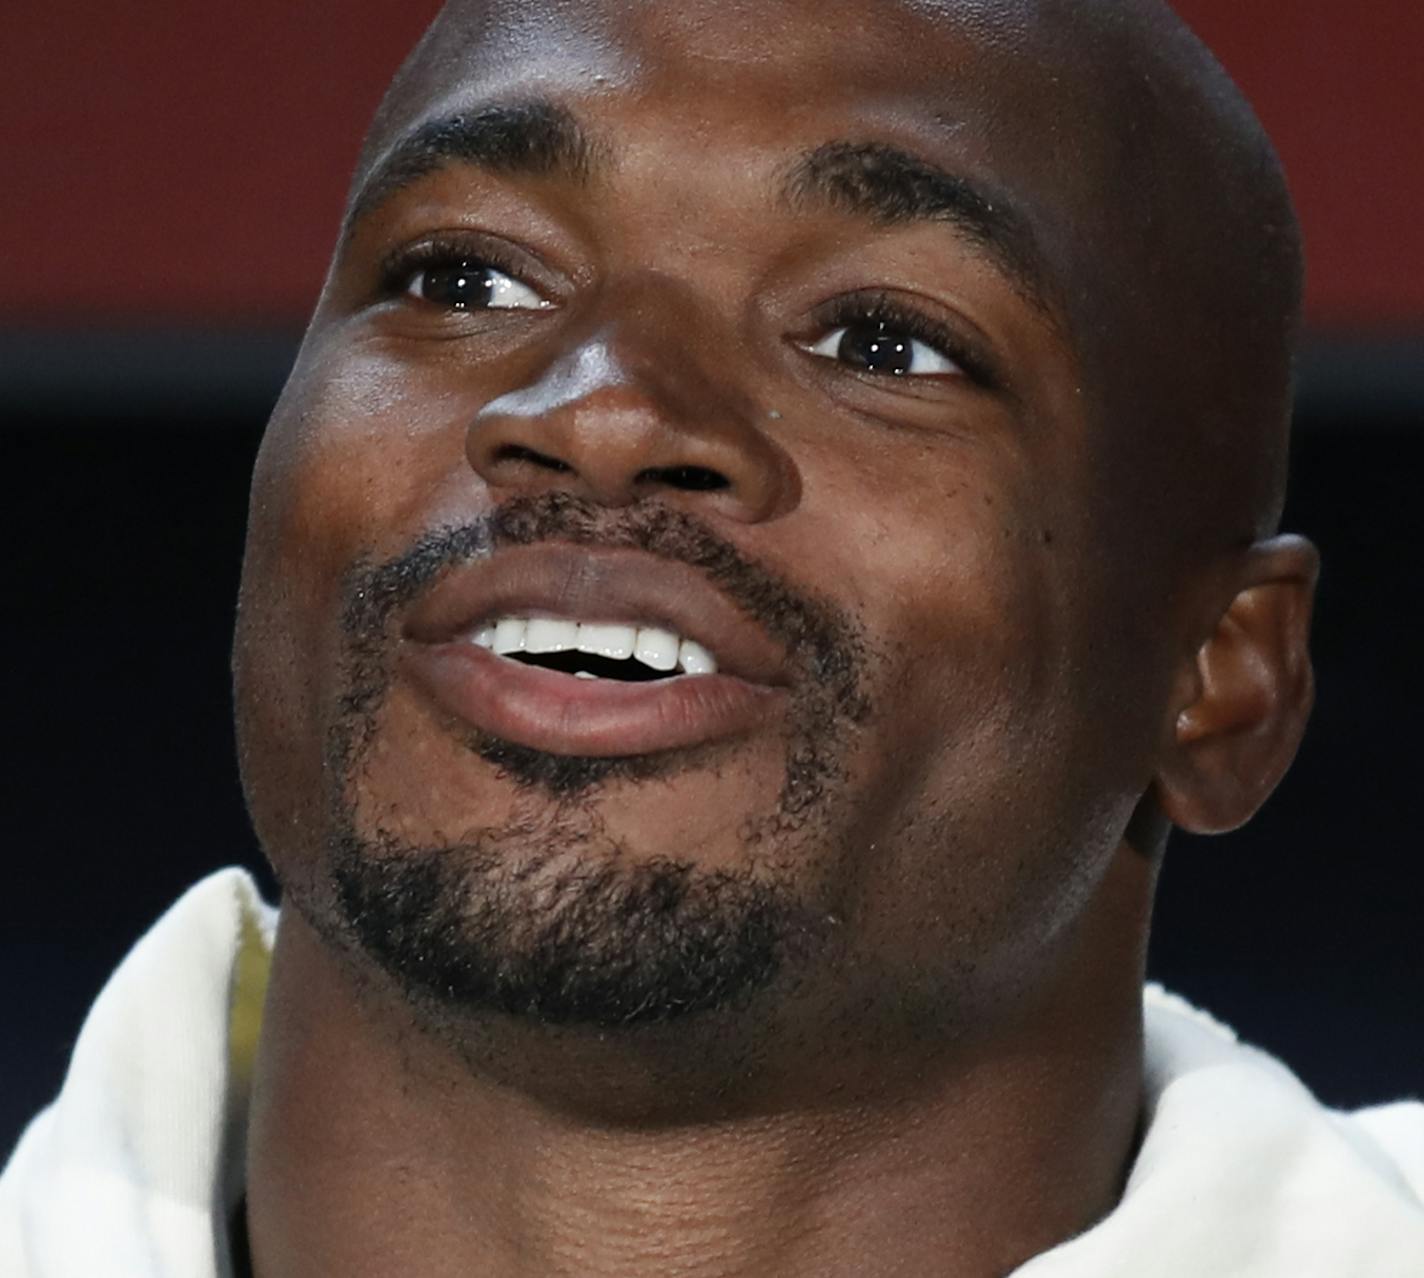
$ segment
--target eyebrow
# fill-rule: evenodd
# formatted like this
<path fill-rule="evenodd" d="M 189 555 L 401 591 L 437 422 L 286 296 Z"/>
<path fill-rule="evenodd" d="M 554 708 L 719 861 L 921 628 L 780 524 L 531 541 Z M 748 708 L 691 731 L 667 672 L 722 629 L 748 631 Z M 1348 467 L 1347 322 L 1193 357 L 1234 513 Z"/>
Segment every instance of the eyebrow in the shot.
<path fill-rule="evenodd" d="M 471 113 L 458 113 L 425 122 L 400 139 L 363 180 L 352 198 L 344 227 L 347 233 L 375 208 L 415 182 L 454 163 L 470 165 L 498 174 L 561 178 L 583 184 L 592 170 L 596 149 L 572 113 L 548 101 L 536 100 L 492 105 Z"/>
<path fill-rule="evenodd" d="M 1009 203 L 975 184 L 908 151 L 883 143 L 832 141 L 805 153 L 787 171 L 781 190 L 782 204 L 799 213 L 818 207 L 887 226 L 926 221 L 946 223 L 987 254 L 1023 296 L 1043 312 L 1051 314 L 1049 275 L 1026 219 Z M 470 165 L 501 175 L 557 178 L 584 185 L 605 156 L 571 111 L 544 98 L 492 105 L 423 122 L 398 141 L 359 184 L 345 220 L 344 235 L 389 198 L 423 178 L 454 163 Z"/>
<path fill-rule="evenodd" d="M 900 148 L 881 143 L 835 142 L 822 145 L 795 162 L 784 181 L 782 200 L 797 212 L 818 207 L 888 226 L 924 221 L 947 223 L 971 243 L 987 252 L 1004 274 L 1037 308 L 1049 312 L 1049 274 L 1026 219 L 1004 198 L 994 196 L 975 183 Z"/>

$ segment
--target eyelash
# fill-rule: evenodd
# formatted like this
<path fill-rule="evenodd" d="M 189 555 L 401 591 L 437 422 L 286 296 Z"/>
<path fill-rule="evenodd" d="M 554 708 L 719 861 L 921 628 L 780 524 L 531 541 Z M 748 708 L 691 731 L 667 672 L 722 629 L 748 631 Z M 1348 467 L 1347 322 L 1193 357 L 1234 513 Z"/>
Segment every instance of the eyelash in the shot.
<path fill-rule="evenodd" d="M 970 381 L 990 389 L 997 387 L 999 379 L 986 359 L 957 333 L 918 310 L 882 293 L 861 293 L 840 297 L 822 307 L 815 316 L 817 334 L 823 335 L 837 328 L 866 324 L 883 326 L 887 330 L 926 343 L 958 365 Z"/>
<path fill-rule="evenodd" d="M 882 293 L 861 293 L 842 296 L 821 307 L 814 316 L 817 332 L 822 335 L 837 328 L 869 323 L 928 344 L 957 364 L 971 382 L 993 390 L 1000 382 L 990 364 L 957 333 L 918 310 Z M 419 271 L 471 261 L 485 265 L 528 284 L 520 265 L 491 242 L 458 235 L 438 235 L 390 253 L 379 267 L 379 291 L 384 300 L 404 295 L 413 276 Z"/>

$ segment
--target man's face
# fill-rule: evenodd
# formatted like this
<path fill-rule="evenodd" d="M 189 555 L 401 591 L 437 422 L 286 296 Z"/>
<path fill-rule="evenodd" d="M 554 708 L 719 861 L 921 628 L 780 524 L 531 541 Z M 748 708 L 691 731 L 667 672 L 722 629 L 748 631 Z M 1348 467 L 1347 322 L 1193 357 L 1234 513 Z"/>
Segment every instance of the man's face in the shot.
<path fill-rule="evenodd" d="M 1065 299 L 1084 286 L 1073 235 L 1092 182 L 1056 152 L 1036 112 L 1056 109 L 1013 26 L 959 25 L 906 9 L 798 4 L 651 6 L 629 12 L 499 10 L 447 44 L 394 100 L 369 181 L 258 463 L 237 653 L 243 767 L 258 830 L 296 905 L 331 937 L 351 936 L 414 983 L 564 1020 L 655 1020 L 737 999 L 790 970 L 836 972 L 832 1002 L 927 1008 L 990 994 L 1045 970 L 1107 865 L 1150 775 L 1167 664 L 1142 644 L 1146 592 L 1109 561 L 1111 447 Z M 522 634 L 621 652 L 640 630 L 655 663 L 680 660 L 667 677 L 627 661 L 548 656 L 495 654 Z M 637 982 L 669 954 L 667 970 L 717 969 L 715 988 Z M 416 948 L 449 943 L 433 968 L 400 951 Z M 513 988 L 487 979 L 489 967 L 524 973 Z"/>

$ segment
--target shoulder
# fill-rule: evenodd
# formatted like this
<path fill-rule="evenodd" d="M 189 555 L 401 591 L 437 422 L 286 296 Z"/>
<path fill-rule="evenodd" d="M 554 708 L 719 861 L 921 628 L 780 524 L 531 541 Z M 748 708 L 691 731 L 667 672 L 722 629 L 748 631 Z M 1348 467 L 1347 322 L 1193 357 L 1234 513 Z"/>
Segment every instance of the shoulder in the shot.
<path fill-rule="evenodd" d="M 1373 1147 L 1383 1161 L 1396 1171 L 1420 1201 L 1424 1203 L 1424 1101 L 1401 1101 L 1395 1103 L 1368 1108 L 1340 1116 L 1340 1121 L 1353 1132 L 1358 1143 Z"/>
<path fill-rule="evenodd" d="M 1424 1106 L 1412 1101 L 1348 1114 L 1323 1106 L 1283 1062 L 1247 1044 L 1215 1018 L 1154 986 L 1144 994 L 1145 1070 L 1142 1141 L 1116 1209 L 1086 1233 L 1024 1267 L 1019 1278 L 1297 1278 L 1307 1275 L 1394 1278 L 1424 1271 Z"/>
<path fill-rule="evenodd" d="M 201 1275 L 213 1269 L 214 1211 L 221 1197 L 227 1139 L 244 1097 L 234 1053 L 245 968 L 264 970 L 276 918 L 245 871 L 226 869 L 191 887 L 133 948 L 104 987 L 83 1023 L 59 1097 L 26 1130 L 0 1178 L 0 1270 L 9 1278 L 48 1278 L 71 1274 L 133 1273 Z"/>
<path fill-rule="evenodd" d="M 1152 984 L 1144 990 L 1146 1087 L 1149 1113 L 1155 1116 L 1187 1103 L 1199 1121 L 1230 1124 L 1226 1134 L 1265 1136 L 1278 1128 L 1302 1142 L 1308 1133 L 1334 1149 L 1341 1163 L 1359 1162 L 1362 1170 L 1372 1170 L 1416 1203 L 1424 1207 L 1424 1103 L 1411 1099 L 1356 1111 L 1342 1111 L 1323 1106 L 1284 1062 L 1240 1040 L 1234 1031 L 1200 1009 Z"/>

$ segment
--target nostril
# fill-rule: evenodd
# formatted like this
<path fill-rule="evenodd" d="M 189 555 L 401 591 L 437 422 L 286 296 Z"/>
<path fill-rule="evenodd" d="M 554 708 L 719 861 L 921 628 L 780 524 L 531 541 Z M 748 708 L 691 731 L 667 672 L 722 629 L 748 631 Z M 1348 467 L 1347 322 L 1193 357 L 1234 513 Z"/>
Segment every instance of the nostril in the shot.
<path fill-rule="evenodd" d="M 694 465 L 675 466 L 643 469 L 636 477 L 636 482 L 662 484 L 681 490 L 702 492 L 723 490 L 730 487 L 730 481 L 721 473 L 706 467 Z"/>
<path fill-rule="evenodd" d="M 558 473 L 572 473 L 573 467 L 566 462 L 522 445 L 506 444 L 496 450 L 492 461 L 496 463 L 513 461 L 527 463 Z"/>

